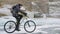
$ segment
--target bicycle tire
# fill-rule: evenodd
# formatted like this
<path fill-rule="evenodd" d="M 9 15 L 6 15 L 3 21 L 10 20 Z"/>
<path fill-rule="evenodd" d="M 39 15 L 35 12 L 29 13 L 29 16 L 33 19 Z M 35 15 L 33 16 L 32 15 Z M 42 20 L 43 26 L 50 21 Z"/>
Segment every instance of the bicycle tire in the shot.
<path fill-rule="evenodd" d="M 29 33 L 31 33 L 35 31 L 36 29 L 36 25 L 34 21 L 30 20 L 29 20 L 25 22 L 24 27 L 25 31 Z M 26 23 L 30 22 L 34 23 L 34 27 L 35 25 L 34 30 L 30 31 L 26 30 L 25 25 L 26 27 Z"/>
<path fill-rule="evenodd" d="M 5 27 L 7 23 L 8 24 L 10 22 L 14 23 L 16 28 L 16 23 L 13 21 L 7 21 L 4 25 L 4 30 L 8 33 L 12 33 L 16 30 L 14 29 L 13 31 L 9 32 L 7 31 Z"/>

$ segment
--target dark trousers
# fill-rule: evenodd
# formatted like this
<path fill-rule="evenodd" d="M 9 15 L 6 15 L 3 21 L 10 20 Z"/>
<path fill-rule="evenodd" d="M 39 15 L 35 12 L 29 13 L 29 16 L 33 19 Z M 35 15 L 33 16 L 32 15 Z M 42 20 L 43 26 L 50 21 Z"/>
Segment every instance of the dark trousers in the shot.
<path fill-rule="evenodd" d="M 19 29 L 19 25 L 21 20 L 23 16 L 21 15 L 19 15 L 15 17 L 17 22 L 16 27 L 16 29 Z"/>

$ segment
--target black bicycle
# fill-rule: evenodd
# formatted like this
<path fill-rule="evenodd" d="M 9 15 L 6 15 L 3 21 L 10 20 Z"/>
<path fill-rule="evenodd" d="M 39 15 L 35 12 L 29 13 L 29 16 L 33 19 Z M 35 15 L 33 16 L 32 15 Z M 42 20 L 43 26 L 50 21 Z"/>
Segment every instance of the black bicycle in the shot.
<path fill-rule="evenodd" d="M 26 20 L 24 24 L 24 29 L 26 32 L 31 33 L 35 31 L 36 28 L 36 25 L 34 21 L 27 18 L 25 18 Z M 16 28 L 16 22 L 15 21 L 8 21 L 4 24 L 4 29 L 7 33 L 13 33 L 15 31 L 15 28 Z M 22 20 L 23 21 L 23 20 Z M 23 23 L 23 22 L 22 22 Z"/>

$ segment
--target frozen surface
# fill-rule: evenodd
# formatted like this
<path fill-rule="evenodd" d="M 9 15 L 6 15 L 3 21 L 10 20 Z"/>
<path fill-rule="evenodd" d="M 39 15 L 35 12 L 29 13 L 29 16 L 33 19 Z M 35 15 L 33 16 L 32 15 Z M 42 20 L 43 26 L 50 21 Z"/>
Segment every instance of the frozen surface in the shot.
<path fill-rule="evenodd" d="M 32 33 L 27 33 L 24 29 L 22 25 L 20 29 L 22 30 L 18 32 L 18 31 L 13 32 L 15 33 L 6 33 L 4 30 L 4 23 L 10 20 L 16 21 L 14 20 L 16 19 L 11 16 L 6 16 L 4 17 L 0 17 L 0 34 L 60 34 L 60 19 L 56 18 L 30 18 L 30 20 L 32 20 L 36 23 L 37 27 L 35 31 Z M 24 22 L 27 20 L 23 21 L 22 21 L 23 19 L 20 21 L 23 22 L 22 24 L 21 22 L 21 25 L 25 23 Z"/>

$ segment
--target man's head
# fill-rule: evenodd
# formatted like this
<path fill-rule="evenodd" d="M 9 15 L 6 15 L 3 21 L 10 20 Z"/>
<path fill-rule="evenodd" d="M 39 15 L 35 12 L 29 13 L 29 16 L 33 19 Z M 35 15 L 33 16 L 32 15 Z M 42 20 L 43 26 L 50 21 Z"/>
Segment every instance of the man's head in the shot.
<path fill-rule="evenodd" d="M 21 7 L 20 10 L 25 10 L 25 7 L 21 4 L 17 4 Z"/>
<path fill-rule="evenodd" d="M 18 4 L 20 6 L 24 6 L 22 4 Z"/>
<path fill-rule="evenodd" d="M 21 4 L 17 4 L 20 8 L 20 10 L 25 10 L 25 7 Z"/>

